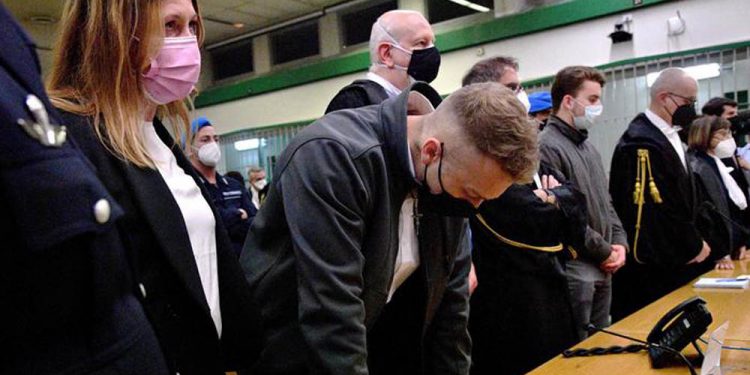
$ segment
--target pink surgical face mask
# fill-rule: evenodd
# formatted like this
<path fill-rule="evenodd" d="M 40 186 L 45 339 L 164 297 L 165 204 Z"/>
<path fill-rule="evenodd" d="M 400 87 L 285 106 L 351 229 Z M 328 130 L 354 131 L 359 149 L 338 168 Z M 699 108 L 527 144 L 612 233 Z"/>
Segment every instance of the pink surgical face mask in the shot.
<path fill-rule="evenodd" d="M 148 97 L 154 102 L 161 105 L 186 98 L 190 94 L 198 80 L 200 74 L 201 58 L 196 36 L 187 37 L 170 37 L 164 38 L 163 46 L 155 58 L 152 58 L 150 68 L 143 76 L 145 89 Z"/>

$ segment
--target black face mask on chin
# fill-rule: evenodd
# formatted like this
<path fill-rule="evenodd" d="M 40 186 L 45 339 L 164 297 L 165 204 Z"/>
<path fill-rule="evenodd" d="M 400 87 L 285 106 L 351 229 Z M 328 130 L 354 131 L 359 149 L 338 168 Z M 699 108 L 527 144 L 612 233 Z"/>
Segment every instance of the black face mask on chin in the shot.
<path fill-rule="evenodd" d="M 442 170 L 442 161 L 445 154 L 445 146 L 441 143 L 442 154 L 438 166 L 438 179 L 441 191 L 441 194 L 433 194 L 427 181 L 427 170 L 429 165 L 425 165 L 424 178 L 424 182 L 419 189 L 420 208 L 428 212 L 434 212 L 444 216 L 459 217 L 469 217 L 474 216 L 477 212 L 476 208 L 468 202 L 462 199 L 455 198 L 447 192 L 443 186 L 441 174 Z"/>

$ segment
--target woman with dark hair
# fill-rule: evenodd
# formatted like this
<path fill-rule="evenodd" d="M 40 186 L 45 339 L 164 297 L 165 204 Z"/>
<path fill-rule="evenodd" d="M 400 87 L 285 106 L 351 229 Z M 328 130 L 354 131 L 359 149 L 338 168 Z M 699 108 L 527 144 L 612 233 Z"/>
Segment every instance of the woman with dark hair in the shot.
<path fill-rule="evenodd" d="M 730 174 L 732 168 L 725 166 L 721 159 L 735 155 L 736 145 L 732 136 L 729 121 L 717 116 L 705 116 L 693 122 L 690 128 L 688 139 L 690 151 L 690 162 L 702 200 L 697 225 L 711 247 L 711 256 L 717 269 L 733 269 L 732 259 L 745 258 L 746 243 L 748 239 L 747 223 L 745 221 L 745 213 L 748 203 L 748 193 L 740 188 Z"/>

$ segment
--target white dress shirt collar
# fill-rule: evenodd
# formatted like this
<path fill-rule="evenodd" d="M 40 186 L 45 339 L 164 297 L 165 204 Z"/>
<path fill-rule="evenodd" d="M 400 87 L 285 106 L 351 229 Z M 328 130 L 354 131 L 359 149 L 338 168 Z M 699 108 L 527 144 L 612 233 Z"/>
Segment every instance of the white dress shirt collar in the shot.
<path fill-rule="evenodd" d="M 370 80 L 375 82 L 384 88 L 389 98 L 397 96 L 403 91 L 396 87 L 390 82 L 373 72 L 367 72 L 366 78 Z"/>
<path fill-rule="evenodd" d="M 746 209 L 748 205 L 746 198 L 741 189 L 730 173 L 734 170 L 734 168 L 728 167 L 717 157 L 709 154 L 714 161 L 718 169 L 721 178 L 732 202 L 741 210 Z"/>
<path fill-rule="evenodd" d="M 674 126 L 669 124 L 655 113 L 649 109 L 646 109 L 645 114 L 649 121 L 655 125 L 666 137 L 679 157 L 685 169 L 687 170 L 687 166 L 685 153 L 685 149 L 678 133 L 681 128 L 680 126 Z"/>

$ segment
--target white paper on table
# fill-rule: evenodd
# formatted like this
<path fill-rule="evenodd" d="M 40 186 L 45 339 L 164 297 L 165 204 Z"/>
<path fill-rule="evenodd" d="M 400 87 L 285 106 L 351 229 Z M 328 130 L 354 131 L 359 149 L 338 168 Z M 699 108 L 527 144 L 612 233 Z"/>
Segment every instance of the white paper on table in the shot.
<path fill-rule="evenodd" d="M 701 369 L 701 375 L 722 375 L 720 364 L 722 347 L 724 343 L 724 338 L 729 325 L 729 321 L 726 321 L 719 327 L 710 334 L 707 347 Z"/>

